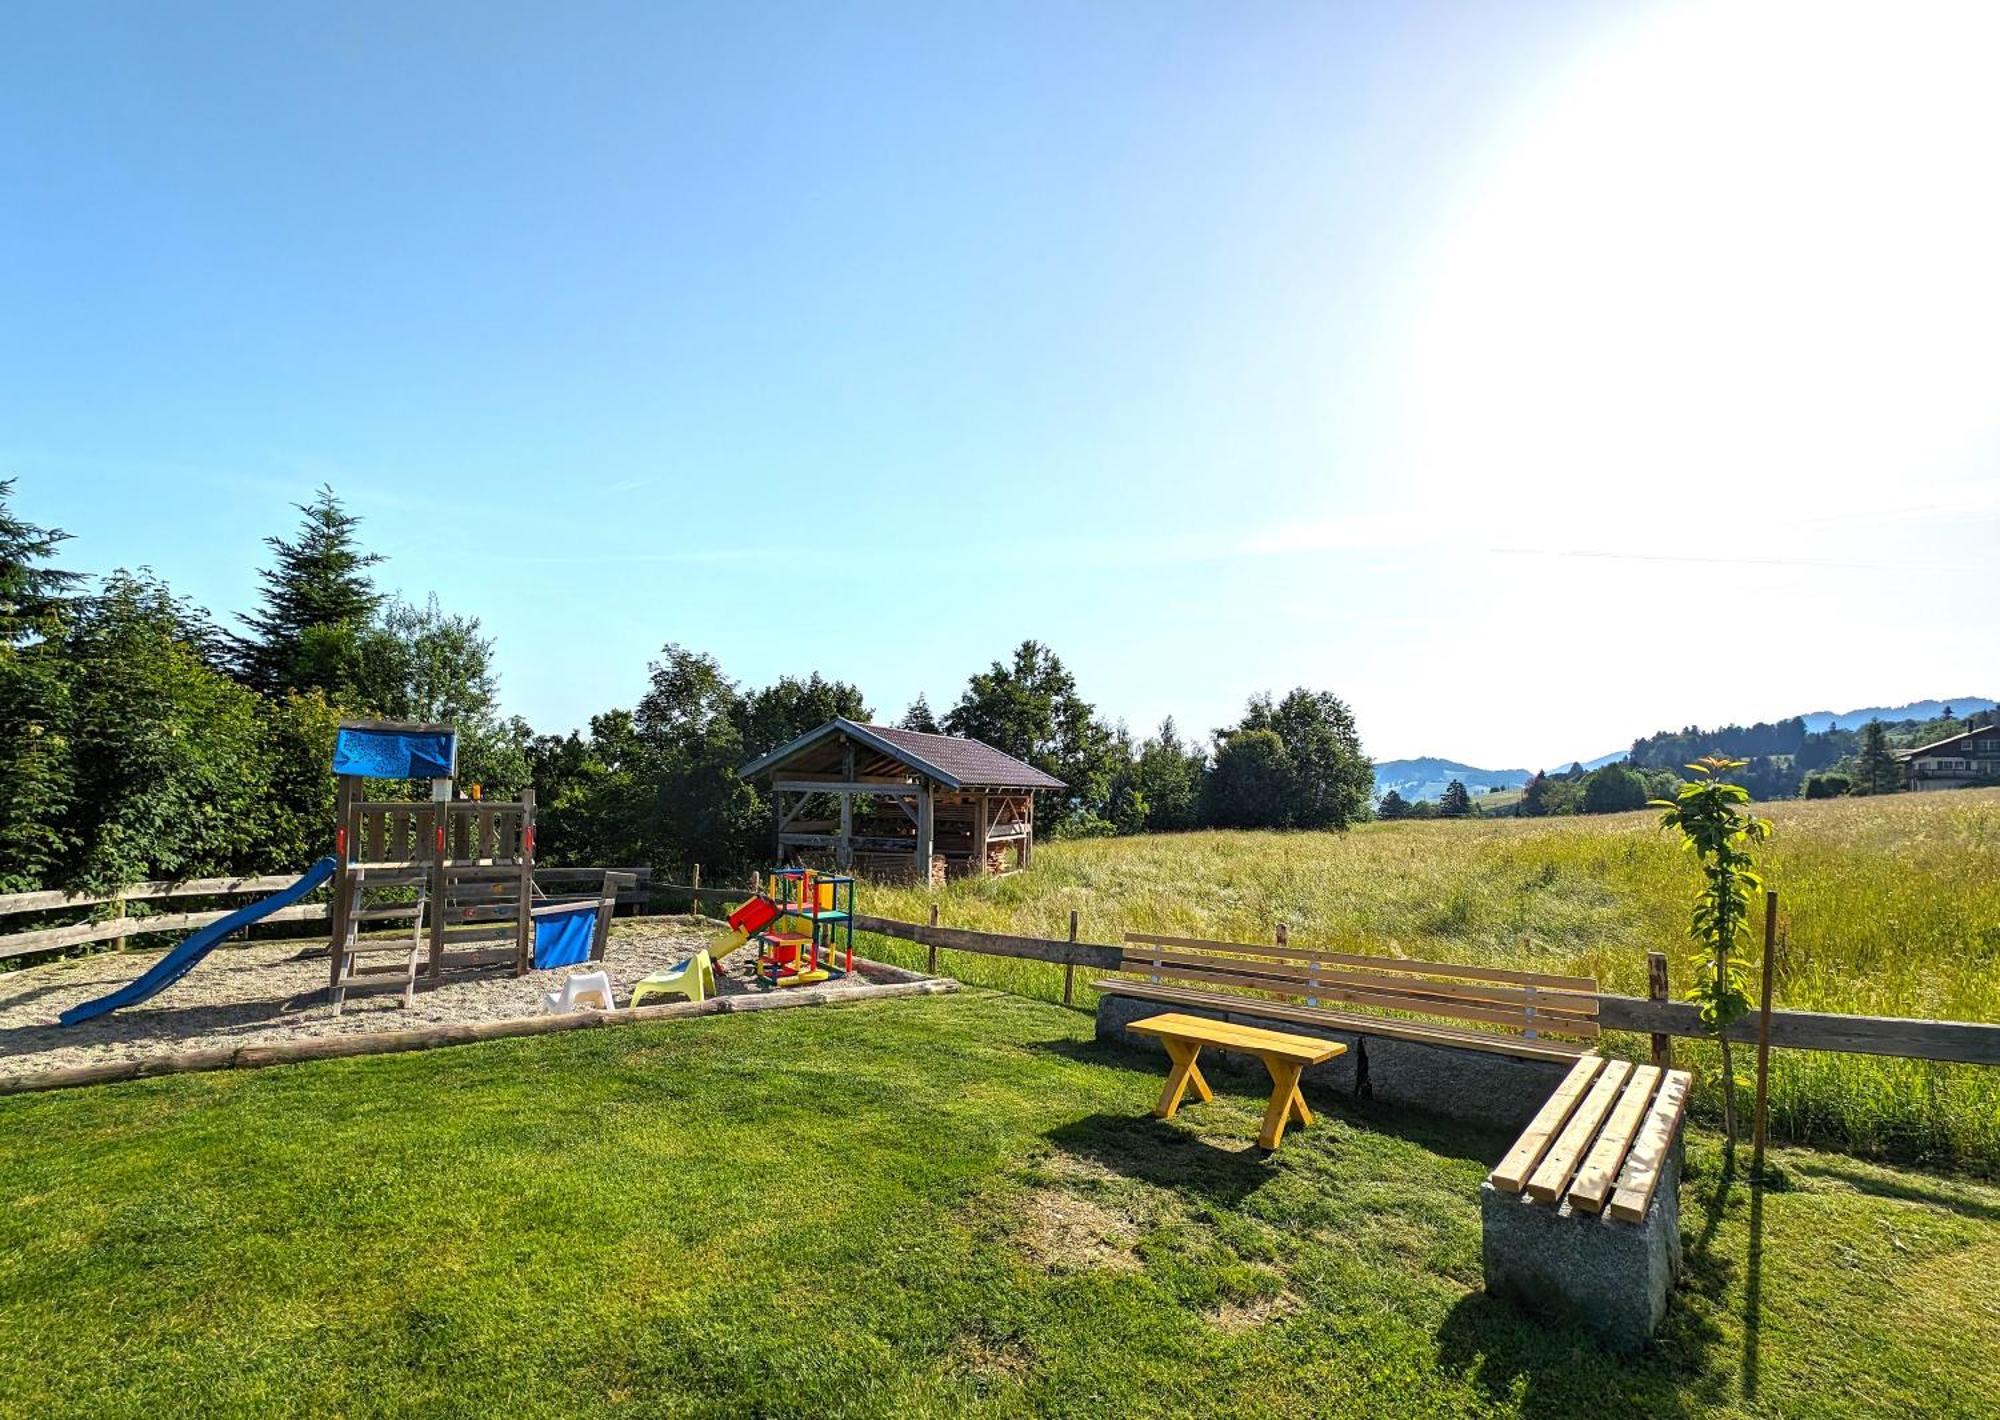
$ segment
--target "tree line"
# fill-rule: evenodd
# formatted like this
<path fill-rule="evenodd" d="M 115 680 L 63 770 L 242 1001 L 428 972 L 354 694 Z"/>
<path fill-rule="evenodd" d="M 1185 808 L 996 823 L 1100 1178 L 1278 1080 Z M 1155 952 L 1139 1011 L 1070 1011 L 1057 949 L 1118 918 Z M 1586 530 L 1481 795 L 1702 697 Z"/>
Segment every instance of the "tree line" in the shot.
<path fill-rule="evenodd" d="M 646 691 L 634 706 L 604 709 L 582 731 L 541 733 L 502 706 L 491 640 L 476 616 L 383 593 L 357 519 L 327 487 L 299 506 L 297 527 L 267 539 L 257 601 L 230 631 L 147 569 L 89 578 L 60 565 L 68 533 L 31 524 L 12 512 L 12 481 L 0 481 L 0 892 L 52 888 L 107 893 L 138 879 L 295 871 L 327 848 L 333 812 L 332 737 L 344 716 L 453 722 L 460 731 L 460 778 L 501 799 L 532 785 L 538 796 L 538 856 L 551 863 L 748 869 L 770 853 L 769 804 L 737 769 L 836 715 L 867 722 L 876 714 L 859 687 L 806 667 L 762 687 L 739 684 L 712 655 L 669 643 L 650 664 Z M 1037 832 L 1063 838 L 1218 826 L 1337 829 L 1369 817 L 1373 775 L 1350 708 L 1335 695 L 1303 689 L 1251 698 L 1240 721 L 1198 739 L 1169 720 L 1141 739 L 1091 705 L 1053 649 L 1029 639 L 970 679 L 941 716 L 920 695 L 896 723 L 980 739 L 1059 778 L 1069 787 L 1039 796 Z"/>

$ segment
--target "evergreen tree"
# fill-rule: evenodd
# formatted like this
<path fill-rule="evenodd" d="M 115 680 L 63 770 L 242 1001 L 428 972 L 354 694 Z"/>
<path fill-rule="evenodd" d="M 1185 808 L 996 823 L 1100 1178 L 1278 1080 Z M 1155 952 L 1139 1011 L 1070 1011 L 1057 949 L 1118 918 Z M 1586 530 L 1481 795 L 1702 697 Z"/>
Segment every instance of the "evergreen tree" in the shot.
<path fill-rule="evenodd" d="M 1462 780 L 1452 779 L 1439 799 L 1438 810 L 1440 816 L 1451 817 L 1464 816 L 1471 812 L 1472 806 L 1470 796 Z"/>
<path fill-rule="evenodd" d="M 1538 770 L 1524 788 L 1517 810 L 1520 816 L 1536 817 L 1547 816 L 1551 811 L 1549 782 L 1544 772 Z"/>
<path fill-rule="evenodd" d="M 38 889 L 56 882 L 72 846 L 64 824 L 74 795 L 73 764 L 64 732 L 73 677 L 60 643 L 70 605 L 69 594 L 82 578 L 48 564 L 68 534 L 23 521 L 10 510 L 13 480 L 0 480 L 0 725 L 6 728 L 0 736 L 0 892 Z"/>
<path fill-rule="evenodd" d="M 1891 792 L 1901 787 L 1903 776 L 1902 767 L 1889 747 L 1886 729 L 1879 720 L 1872 720 L 1863 727 L 1858 761 L 1861 786 L 1870 794 Z"/>
<path fill-rule="evenodd" d="M 323 486 L 312 501 L 296 506 L 302 516 L 298 535 L 292 542 L 274 535 L 265 542 L 275 555 L 275 565 L 261 570 L 262 608 L 244 619 L 253 636 L 238 639 L 237 657 L 245 680 L 264 693 L 319 690 L 339 704 L 351 700 L 364 676 L 364 639 L 381 600 L 366 570 L 382 559 L 360 549 L 356 535 L 360 520 L 345 510 L 330 487 Z"/>
<path fill-rule="evenodd" d="M 1377 806 L 1377 816 L 1384 820 L 1399 820 L 1410 816 L 1411 808 L 1398 791 L 1392 788 L 1385 793 Z"/>
<path fill-rule="evenodd" d="M 921 733 L 941 733 L 941 727 L 929 705 L 926 696 L 920 693 L 906 710 L 898 722 L 898 728 Z"/>
<path fill-rule="evenodd" d="M 69 593 L 81 579 L 79 574 L 48 565 L 59 546 L 71 536 L 63 530 L 39 527 L 16 516 L 10 508 L 15 479 L 0 479 L 0 645 L 13 648 L 48 635 L 66 603 Z"/>

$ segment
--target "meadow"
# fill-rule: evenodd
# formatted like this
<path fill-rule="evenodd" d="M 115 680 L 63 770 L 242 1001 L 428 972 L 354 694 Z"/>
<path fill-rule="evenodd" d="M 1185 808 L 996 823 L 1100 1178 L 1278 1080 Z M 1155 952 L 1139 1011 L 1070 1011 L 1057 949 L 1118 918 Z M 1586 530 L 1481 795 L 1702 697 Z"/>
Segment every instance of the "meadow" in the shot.
<path fill-rule="evenodd" d="M 1775 1151 L 1784 1184 L 1752 1191 L 1727 1175 L 1713 1134 L 1694 1134 L 1682 1201 L 1688 1270 L 1655 1346 L 1626 1359 L 1483 1292 L 1477 1186 L 1507 1137 L 1327 1095 L 1276 1155 L 1254 1150 L 1264 1091 L 1250 1075 L 1218 1072 L 1216 1099 L 1163 1124 L 1149 1115 L 1161 1074 L 1153 1055 L 1093 1042 L 1086 1017 L 1018 996 L 970 989 L 948 997 L 668 1022 L 404 1055 L 172 1078 L 1 1099 L 0 1417 L 216 1415 L 481 1416 L 1073 1416 L 1966 1415 L 1988 1411 L 2000 1330 L 2000 1190 L 1800 1149 Z"/>
<path fill-rule="evenodd" d="M 1667 951 L 1676 996 L 1691 979 L 1686 910 L 1697 879 L 1691 861 L 1648 812 L 1592 818 L 1401 821 L 1334 833 L 1212 832 L 1038 844 L 1033 870 L 1001 879 L 956 881 L 939 890 L 866 886 L 862 911 L 922 922 L 935 901 L 944 925 L 1063 938 L 1074 909 L 1083 941 L 1114 942 L 1128 930 L 1263 942 L 1284 922 L 1297 945 L 1593 974 L 1608 990 L 1644 995 L 1646 952 Z M 1777 831 L 1760 856 L 1767 885 L 1780 893 L 1782 937 L 1775 991 L 1778 1006 L 1868 1014 L 2000 1022 L 2000 789 L 1761 805 Z M 2000 1071 L 1979 1067 L 1778 1050 L 1773 1056 L 1772 1125 L 1780 1137 L 1991 1174 L 2000 1173 Z M 942 968 L 963 979 L 1056 1001 L 1062 993 L 1061 968 L 947 952 Z M 1719 1053 L 1705 1043 L 1677 1041 L 1677 1057 L 1699 1071 L 1701 1112 L 1719 1117 Z M 869 950 L 892 961 L 919 963 L 923 950 L 876 938 Z M 1611 1036 L 1606 1048 L 1635 1055 L 1647 1048 L 1642 1038 Z M 1078 973 L 1077 1005 L 1092 1007 L 1087 974 Z"/>

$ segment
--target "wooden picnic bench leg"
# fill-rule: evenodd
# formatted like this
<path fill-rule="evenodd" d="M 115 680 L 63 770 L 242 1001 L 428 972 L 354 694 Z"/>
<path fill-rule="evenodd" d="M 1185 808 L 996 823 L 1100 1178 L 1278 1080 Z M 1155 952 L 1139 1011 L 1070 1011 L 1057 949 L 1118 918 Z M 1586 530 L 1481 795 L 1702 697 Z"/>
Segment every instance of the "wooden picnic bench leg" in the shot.
<path fill-rule="evenodd" d="M 1302 1125 L 1311 1124 L 1312 1116 L 1298 1087 L 1303 1066 L 1264 1055 L 1263 1060 L 1272 1078 L 1273 1086 L 1258 1141 L 1262 1148 L 1274 1150 L 1279 1147 L 1287 1124 L 1295 1119 Z"/>
<path fill-rule="evenodd" d="M 1212 1100 L 1212 1092 L 1198 1068 L 1197 1059 L 1201 1048 L 1199 1044 L 1163 1037 L 1163 1042 L 1173 1062 L 1173 1068 L 1166 1082 L 1155 1111 L 1158 1118 L 1171 1119 L 1175 1115 L 1187 1087 L 1192 1084 L 1200 1099 L 1205 1102 Z"/>

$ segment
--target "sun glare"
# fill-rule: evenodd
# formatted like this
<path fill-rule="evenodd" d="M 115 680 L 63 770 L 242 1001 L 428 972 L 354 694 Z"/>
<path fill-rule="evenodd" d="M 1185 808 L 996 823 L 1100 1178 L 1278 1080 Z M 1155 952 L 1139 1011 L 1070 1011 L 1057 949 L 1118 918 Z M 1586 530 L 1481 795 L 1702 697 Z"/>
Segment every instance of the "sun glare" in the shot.
<path fill-rule="evenodd" d="M 1978 489 L 1971 462 L 2000 426 L 2000 192 L 1991 145 L 2000 133 L 2000 7 L 1976 3 L 1922 7 L 1703 4 L 1662 15 L 1585 55 L 1553 93 L 1497 135 L 1431 263 L 1425 313 L 1412 340 L 1411 461 L 1418 486 L 1488 526 L 1570 544 L 1608 517 L 1663 518 L 1697 507 L 1754 515 L 1797 512 L 1801 501 L 1899 499 Z"/>

